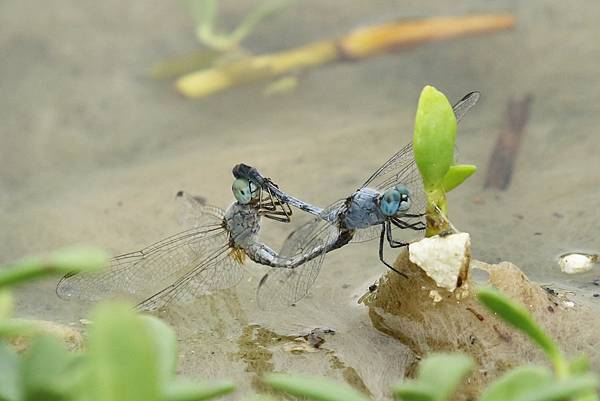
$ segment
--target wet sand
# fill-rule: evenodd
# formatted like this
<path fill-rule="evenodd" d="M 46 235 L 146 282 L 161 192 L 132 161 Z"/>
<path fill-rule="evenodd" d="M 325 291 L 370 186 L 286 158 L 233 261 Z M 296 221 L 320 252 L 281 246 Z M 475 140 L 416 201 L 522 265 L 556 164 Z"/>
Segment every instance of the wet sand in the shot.
<path fill-rule="evenodd" d="M 349 194 L 410 138 L 418 93 L 425 84 L 432 84 L 456 100 L 472 89 L 482 91 L 482 101 L 462 121 L 458 132 L 459 161 L 478 165 L 482 170 L 450 196 L 450 216 L 455 226 L 471 233 L 475 258 L 493 263 L 506 259 L 522 267 L 531 279 L 576 291 L 593 301 L 595 271 L 568 278 L 557 269 L 556 256 L 568 251 L 600 252 L 597 232 L 600 191 L 598 117 L 600 95 L 595 84 L 600 61 L 598 3 L 588 1 L 576 8 L 560 2 L 455 2 L 381 1 L 371 4 L 307 1 L 294 5 L 260 26 L 246 46 L 257 53 L 282 49 L 324 37 L 338 36 L 360 25 L 404 17 L 500 11 L 511 11 L 519 18 L 514 31 L 427 45 L 357 63 L 334 64 L 301 75 L 298 90 L 278 97 L 263 97 L 264 84 L 249 85 L 192 103 L 179 97 L 168 82 L 155 82 L 145 75 L 153 62 L 197 49 L 189 19 L 180 4 L 156 1 L 54 2 L 50 8 L 32 0 L 0 4 L 0 88 L 4 95 L 0 101 L 0 262 L 74 243 L 97 244 L 117 253 L 134 250 L 179 230 L 174 195 L 181 188 L 224 208 L 231 202 L 231 167 L 239 161 L 255 165 L 287 191 L 322 206 Z M 311 296 L 289 312 L 269 315 L 257 310 L 253 297 L 260 268 L 249 265 L 249 280 L 234 290 L 203 299 L 189 307 L 173 308 L 165 317 L 177 326 L 182 348 L 182 371 L 194 377 L 230 377 L 249 387 L 260 369 L 291 370 L 327 374 L 367 388 L 378 398 L 404 373 L 411 358 L 407 348 L 371 328 L 366 311 L 355 302 L 385 269 L 377 260 L 376 243 L 349 246 L 328 256 Z M 483 189 L 485 167 L 501 127 L 507 100 L 532 92 L 534 100 L 510 187 L 504 192 Z M 58 300 L 52 279 L 18 290 L 18 315 L 73 323 L 85 315 L 85 307 Z M 324 347 L 332 351 L 294 356 L 264 337 L 267 332 L 282 336 L 295 335 L 316 326 L 336 329 Z M 286 233 L 306 218 L 299 214 L 293 225 L 266 223 L 263 239 L 277 248 Z M 259 331 L 267 343 L 260 364 L 252 363 L 243 345 Z M 226 2 L 223 20 L 233 23 L 255 2 Z"/>

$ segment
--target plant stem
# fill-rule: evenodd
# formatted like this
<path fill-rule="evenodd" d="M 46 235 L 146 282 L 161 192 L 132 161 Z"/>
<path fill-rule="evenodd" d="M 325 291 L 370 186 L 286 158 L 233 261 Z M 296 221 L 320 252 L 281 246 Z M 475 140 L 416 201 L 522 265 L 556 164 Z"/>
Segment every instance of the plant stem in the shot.
<path fill-rule="evenodd" d="M 218 66 L 214 68 L 198 71 L 181 77 L 176 83 L 177 90 L 185 96 L 193 98 L 207 96 L 234 86 L 265 79 L 274 78 L 286 73 L 305 69 L 336 61 L 357 60 L 374 56 L 401 48 L 426 42 L 453 38 L 461 36 L 486 33 L 511 28 L 515 22 L 515 17 L 510 14 L 490 14 L 453 17 L 442 17 L 406 20 L 358 29 L 339 39 L 320 41 L 286 51 L 258 56 Z"/>
<path fill-rule="evenodd" d="M 450 226 L 447 217 L 447 200 L 446 193 L 440 189 L 435 189 L 427 192 L 426 223 L 426 237 L 431 237 L 437 235 L 450 229 Z"/>

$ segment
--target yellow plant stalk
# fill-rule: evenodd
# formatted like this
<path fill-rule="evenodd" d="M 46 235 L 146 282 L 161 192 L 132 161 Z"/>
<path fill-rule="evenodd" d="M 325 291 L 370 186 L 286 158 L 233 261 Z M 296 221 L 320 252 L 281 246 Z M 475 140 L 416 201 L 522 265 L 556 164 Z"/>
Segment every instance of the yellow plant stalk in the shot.
<path fill-rule="evenodd" d="M 207 96 L 234 86 L 255 81 L 277 77 L 288 72 L 301 70 L 335 61 L 358 60 L 412 45 L 438 40 L 450 39 L 455 37 L 486 33 L 511 28 L 515 22 L 515 17 L 510 14 L 489 14 L 453 17 L 439 17 L 411 20 L 407 20 L 359 29 L 338 40 L 321 41 L 290 50 L 247 58 L 191 73 L 183 76 L 176 81 L 176 89 L 186 97 L 195 98 Z"/>

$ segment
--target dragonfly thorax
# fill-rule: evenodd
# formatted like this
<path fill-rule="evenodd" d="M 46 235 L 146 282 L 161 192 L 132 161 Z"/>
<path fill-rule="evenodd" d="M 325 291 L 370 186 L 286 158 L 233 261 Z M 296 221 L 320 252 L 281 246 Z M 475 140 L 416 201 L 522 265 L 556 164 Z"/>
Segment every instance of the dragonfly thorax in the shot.
<path fill-rule="evenodd" d="M 347 206 L 347 210 L 344 217 L 344 225 L 349 229 L 356 229 L 367 228 L 373 225 L 380 224 L 385 220 L 385 216 L 380 212 L 378 201 L 381 195 L 379 192 L 370 188 L 365 187 L 358 190 L 348 199 Z"/>
<path fill-rule="evenodd" d="M 245 248 L 256 241 L 260 230 L 260 217 L 256 209 L 250 205 L 243 205 L 237 202 L 233 202 L 226 211 L 224 219 L 226 228 L 234 241 L 234 245 L 243 248 Z"/>

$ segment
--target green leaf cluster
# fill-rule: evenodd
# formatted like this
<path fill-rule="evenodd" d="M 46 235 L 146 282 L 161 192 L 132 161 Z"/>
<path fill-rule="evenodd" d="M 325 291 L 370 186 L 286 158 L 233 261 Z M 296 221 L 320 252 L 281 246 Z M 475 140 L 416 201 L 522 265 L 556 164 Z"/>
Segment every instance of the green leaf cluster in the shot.
<path fill-rule="evenodd" d="M 235 29 L 228 33 L 217 32 L 218 4 L 218 0 L 188 0 L 189 7 L 196 25 L 196 36 L 201 43 L 210 48 L 222 52 L 229 51 L 238 47 L 241 41 L 245 39 L 256 27 L 261 21 L 267 18 L 283 8 L 291 1 L 289 0 L 273 0 L 261 3 L 252 10 L 244 18 Z"/>
<path fill-rule="evenodd" d="M 447 213 L 447 204 L 446 193 L 452 190 L 461 184 L 476 171 L 476 167 L 472 165 L 454 165 L 454 153 L 456 137 L 457 121 L 453 109 L 445 95 L 431 86 L 426 86 L 421 93 L 416 114 L 413 141 L 413 148 L 415 160 L 423 181 L 424 188 L 427 198 L 427 236 L 432 236 L 448 230 L 449 226 L 445 217 Z"/>
<path fill-rule="evenodd" d="M 597 376 L 589 372 L 587 358 L 581 357 L 570 363 L 566 361 L 552 340 L 534 321 L 525 308 L 511 301 L 495 290 L 483 289 L 478 292 L 478 298 L 482 303 L 503 320 L 525 333 L 533 342 L 543 350 L 554 365 L 554 372 L 545 367 L 530 365 L 521 366 L 509 371 L 486 388 L 479 397 L 478 401 L 598 401 L 596 393 L 600 384 Z M 444 401 L 449 399 L 461 382 L 466 378 L 473 368 L 473 362 L 470 357 L 459 354 L 431 354 L 420 362 L 417 378 L 400 383 L 393 388 L 393 394 L 396 399 L 404 401 Z M 295 396 L 317 401 L 368 401 L 368 397 L 348 387 L 336 384 L 328 380 L 279 374 L 272 374 L 265 377 L 264 381 L 271 387 Z"/>
<path fill-rule="evenodd" d="M 128 305 L 120 303 L 102 303 L 95 309 L 86 352 L 68 352 L 60 341 L 54 337 L 41 335 L 26 325 L 18 325 L 11 319 L 12 299 L 6 288 L 51 273 L 63 273 L 77 268 L 94 269 L 107 264 L 105 254 L 94 249 L 74 249 L 24 261 L 1 271 L 0 276 L 0 401 L 31 401 L 38 400 L 61 401 L 183 401 L 206 400 L 234 391 L 234 385 L 228 381 L 213 381 L 202 385 L 176 378 L 177 342 L 173 330 L 157 318 L 138 314 Z M 525 365 L 509 371 L 486 388 L 479 397 L 479 401 L 597 401 L 598 377 L 590 372 L 587 358 L 583 357 L 568 362 L 548 334 L 538 326 L 525 308 L 511 301 L 494 289 L 481 289 L 477 295 L 479 300 L 500 318 L 524 333 L 545 353 L 554 367 L 553 371 L 543 366 Z M 432 354 L 421 361 L 416 379 L 400 382 L 392 389 L 395 399 L 406 401 L 444 401 L 449 399 L 473 368 L 473 361 L 469 357 L 459 354 Z M 266 385 L 294 396 L 319 401 L 370 401 L 369 397 L 353 389 L 325 379 L 277 373 L 267 375 L 262 379 Z M 15 334 L 33 336 L 31 346 L 20 355 L 3 339 Z M 259 396 L 260 400 L 273 399 Z"/>
<path fill-rule="evenodd" d="M 207 400 L 234 390 L 232 382 L 224 381 L 199 384 L 178 379 L 175 375 L 177 360 L 177 342 L 173 330 L 158 318 L 137 314 L 130 305 L 119 303 L 102 303 L 95 309 L 86 352 L 69 352 L 61 341 L 52 336 L 42 335 L 24 322 L 11 319 L 12 298 L 6 288 L 50 274 L 64 274 L 82 270 L 91 271 L 106 265 L 108 260 L 104 252 L 90 248 L 75 248 L 56 252 L 40 257 L 27 259 L 0 270 L 0 401 L 160 401 L 184 401 Z M 5 340 L 16 335 L 33 337 L 30 347 L 22 354 L 18 354 Z"/>

